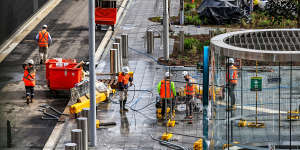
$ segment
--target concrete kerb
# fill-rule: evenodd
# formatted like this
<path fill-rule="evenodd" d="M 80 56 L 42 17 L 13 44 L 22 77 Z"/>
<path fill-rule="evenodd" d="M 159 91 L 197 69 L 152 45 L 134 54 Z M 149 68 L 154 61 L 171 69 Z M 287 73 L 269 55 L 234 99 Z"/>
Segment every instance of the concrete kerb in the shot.
<path fill-rule="evenodd" d="M 18 29 L 15 33 L 11 35 L 9 39 L 8 39 L 1 45 L 0 46 L 0 64 L 15 48 L 31 31 L 48 15 L 62 0 L 50 0 L 36 13 L 25 22 L 24 22 L 22 26 L 18 28 Z"/>
<path fill-rule="evenodd" d="M 62 133 L 69 123 L 69 118 L 65 119 L 65 122 L 58 122 L 54 128 L 45 145 L 43 149 L 44 150 L 53 150 L 56 148 L 57 144 L 60 139 L 62 135 Z M 95 56 L 95 60 L 99 60 L 107 47 L 111 41 L 112 36 L 113 38 L 114 33 L 111 29 L 111 27 L 110 26 L 110 30 L 107 31 L 99 46 L 96 51 Z M 127 6 L 128 2 L 128 0 L 124 0 L 121 5 L 120 8 L 117 13 L 117 25 L 118 27 L 123 18 L 120 18 L 124 16 L 126 11 L 124 11 Z M 68 112 L 70 104 L 72 103 L 70 100 L 67 106 L 64 111 L 64 112 Z M 115 28 L 115 33 L 117 33 L 118 28 Z"/>

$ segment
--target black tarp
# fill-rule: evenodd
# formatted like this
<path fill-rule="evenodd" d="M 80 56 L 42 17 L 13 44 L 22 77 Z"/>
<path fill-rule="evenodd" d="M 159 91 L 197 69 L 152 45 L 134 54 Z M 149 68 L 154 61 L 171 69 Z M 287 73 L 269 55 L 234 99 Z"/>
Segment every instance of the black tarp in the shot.
<path fill-rule="evenodd" d="M 242 13 L 241 9 L 237 6 L 231 3 L 232 2 L 217 0 L 203 0 L 203 1 L 197 10 L 197 14 L 198 13 L 200 18 L 205 19 L 203 18 L 207 19 L 208 23 L 211 24 L 220 24 L 235 23 L 239 22 L 240 18 L 242 17 Z"/>

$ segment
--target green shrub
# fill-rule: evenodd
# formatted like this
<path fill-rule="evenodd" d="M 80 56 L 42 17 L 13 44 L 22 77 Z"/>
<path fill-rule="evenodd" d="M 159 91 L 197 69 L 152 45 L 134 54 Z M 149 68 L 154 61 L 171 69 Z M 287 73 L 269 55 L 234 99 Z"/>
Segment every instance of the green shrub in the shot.
<path fill-rule="evenodd" d="M 269 26 L 271 22 L 270 21 L 266 19 L 267 20 L 260 20 L 257 24 L 257 26 L 261 27 L 265 27 Z"/>
<path fill-rule="evenodd" d="M 185 19 L 185 23 L 188 24 L 193 24 L 193 16 L 186 16 Z"/>
<path fill-rule="evenodd" d="M 192 24 L 197 25 L 201 25 L 202 23 L 202 22 L 199 17 L 198 14 L 196 17 L 195 15 L 192 19 Z"/>
<path fill-rule="evenodd" d="M 194 45 L 198 43 L 198 40 L 194 38 L 185 38 L 184 41 L 184 48 L 185 50 L 189 50 L 193 48 L 193 44 Z"/>
<path fill-rule="evenodd" d="M 196 5 L 195 4 L 185 3 L 184 6 L 185 11 L 189 11 L 196 8 Z"/>

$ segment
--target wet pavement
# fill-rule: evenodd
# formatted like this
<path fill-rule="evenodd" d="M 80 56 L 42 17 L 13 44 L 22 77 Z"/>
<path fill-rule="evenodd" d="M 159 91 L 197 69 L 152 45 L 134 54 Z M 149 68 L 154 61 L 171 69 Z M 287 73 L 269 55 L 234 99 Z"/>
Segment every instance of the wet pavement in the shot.
<path fill-rule="evenodd" d="M 161 14 L 162 4 L 159 9 L 155 9 L 156 6 L 155 1 L 143 0 L 132 0 L 127 9 L 127 13 L 116 35 L 128 34 L 129 48 L 129 59 L 124 61 L 134 73 L 134 86 L 130 88 L 128 101 L 126 106 L 131 109 L 126 113 L 119 113 L 118 94 L 115 95 L 110 102 L 102 103 L 97 107 L 97 118 L 102 122 L 116 122 L 116 126 L 104 126 L 97 130 L 97 147 L 92 149 L 115 150 L 130 150 L 150 150 L 171 149 L 152 139 L 154 138 L 159 139 L 166 128 L 164 124 L 156 119 L 156 113 L 155 103 L 157 95 L 156 85 L 163 78 L 164 72 L 170 68 L 156 64 L 157 58 L 163 56 L 162 44 L 159 38 L 155 39 L 155 51 L 153 55 L 147 55 L 144 43 L 146 29 L 153 28 L 158 31 L 161 29 L 161 25 L 148 21 L 148 17 L 153 17 Z M 266 128 L 243 128 L 237 127 L 237 122 L 241 113 L 241 106 L 240 91 L 244 91 L 244 106 L 243 110 L 245 118 L 253 121 L 255 113 L 255 98 L 255 94 L 251 93 L 249 89 L 250 85 L 249 79 L 255 73 L 243 72 L 245 80 L 243 85 L 245 89 L 238 91 L 241 87 L 240 84 L 236 87 L 237 108 L 230 117 L 233 120 L 227 127 L 225 106 L 226 100 L 216 101 L 215 118 L 211 118 L 209 124 L 210 130 L 209 137 L 214 139 L 215 149 L 221 149 L 226 142 L 226 132 L 229 126 L 231 132 L 230 141 L 238 141 L 242 144 L 251 145 L 263 142 L 265 146 L 272 142 L 276 141 L 278 130 L 276 126 L 276 118 L 273 114 L 278 115 L 277 108 L 274 104 L 261 105 L 258 112 L 262 114 L 258 120 L 265 121 Z M 175 133 L 170 141 L 175 144 L 188 148 L 192 148 L 194 142 L 198 140 L 202 135 L 202 113 L 198 112 L 194 112 L 193 124 L 189 124 L 183 120 L 185 113 L 177 110 L 175 119 L 176 123 L 175 127 L 167 130 Z M 176 67 L 170 69 L 173 75 L 172 80 L 177 81 L 183 81 L 182 73 L 182 69 L 190 69 L 193 77 L 200 83 L 202 83 L 202 75 L 193 68 L 189 68 Z M 71 141 L 70 134 L 71 129 L 75 129 L 76 125 L 75 120 L 71 120 L 67 125 L 63 132 L 56 149 L 64 149 L 64 144 Z M 283 142 L 286 143 L 289 135 L 289 123 L 285 120 L 286 116 L 284 112 L 288 111 L 288 101 L 284 100 L 282 102 L 283 107 L 281 137 Z M 173 26 L 176 32 L 183 30 L 190 34 L 208 34 L 209 28 L 203 27 L 199 28 L 194 26 Z M 108 73 L 110 69 L 109 62 L 109 54 L 107 50 L 98 65 L 97 72 Z M 260 95 L 260 100 L 268 99 L 276 104 L 276 88 L 272 91 L 266 91 Z M 294 141 L 299 141 L 297 131 L 299 122 L 295 121 L 292 126 L 293 135 L 292 137 Z M 178 4 L 172 7 L 173 14 L 178 14 Z M 274 85 L 265 83 L 263 88 L 272 89 Z M 170 50 L 172 51 L 172 47 L 174 41 L 170 38 Z M 288 93 L 287 89 L 282 89 L 282 96 Z M 286 87 L 289 82 L 285 79 L 282 86 Z M 176 82 L 176 87 L 181 87 L 185 84 Z M 295 105 L 293 109 L 299 104 L 295 96 Z M 100 79 L 109 77 L 102 76 L 96 78 Z M 266 78 L 269 74 L 260 74 Z M 289 74 L 283 73 L 282 76 L 288 76 Z M 298 85 L 297 81 L 294 81 L 296 87 Z M 218 84 L 222 85 L 223 80 Z"/>
<path fill-rule="evenodd" d="M 153 11 L 155 6 L 155 1 L 141 0 L 132 0 L 129 5 L 126 15 L 122 22 L 117 35 L 128 34 L 129 48 L 129 56 L 128 60 L 124 60 L 124 63 L 127 64 L 134 73 L 134 82 L 135 86 L 130 88 L 127 106 L 131 109 L 126 114 L 120 114 L 118 101 L 119 97 L 117 93 L 110 103 L 99 104 L 97 112 L 97 118 L 102 122 L 116 122 L 116 126 L 101 127 L 101 128 L 97 130 L 98 142 L 97 148 L 94 149 L 116 150 L 121 149 L 137 149 L 150 150 L 169 149 L 169 148 L 152 139 L 151 136 L 160 139 L 162 134 L 166 129 L 162 122 L 158 122 L 156 118 L 156 113 L 155 103 L 157 95 L 156 87 L 158 83 L 163 77 L 167 67 L 156 64 L 156 59 L 163 56 L 163 51 L 161 47 L 160 39 L 155 39 L 155 51 L 153 55 L 146 54 L 146 49 L 144 46 L 144 38 L 146 29 L 152 26 L 156 26 L 158 29 L 161 28 L 159 24 L 148 21 L 148 17 L 152 17 L 156 15 L 157 12 Z M 201 120 L 202 114 L 197 114 L 193 124 L 187 124 L 187 122 L 182 121 L 178 121 L 175 128 L 171 129 L 169 131 L 196 136 L 202 136 L 202 127 Z M 56 148 L 57 149 L 64 149 L 64 143 L 70 142 L 70 130 L 76 128 L 75 120 L 68 123 L 68 124 Z M 185 137 L 187 136 L 174 135 L 171 141 L 188 148 L 191 148 L 193 144 L 199 138 Z M 109 55 L 107 50 L 100 62 L 97 72 L 107 73 L 110 70 L 109 65 Z M 175 115 L 177 120 L 183 120 L 184 116 L 184 112 L 179 112 Z M 171 38 L 170 43 L 170 50 L 172 51 L 174 41 Z M 174 14 L 178 14 L 178 4 L 177 7 L 173 7 Z M 184 80 L 180 75 L 173 80 Z M 196 30 L 191 30 L 191 34 L 201 34 L 204 32 L 193 33 Z M 108 77 L 101 76 L 97 79 L 108 78 Z M 201 29 L 202 31 L 206 31 L 205 29 Z M 181 71 L 177 74 L 181 75 Z"/>
<path fill-rule="evenodd" d="M 36 62 L 38 62 L 38 49 L 37 45 L 33 39 L 40 29 L 43 24 L 48 24 L 48 30 L 53 38 L 53 43 L 49 49 L 49 57 L 74 58 L 78 60 L 88 60 L 88 10 L 87 0 L 73 1 L 75 0 L 63 0 L 57 7 L 44 18 L 32 32 L 24 38 L 0 65 L 0 106 L 1 120 L 5 120 L 0 123 L 1 130 L 0 147 L 1 149 L 6 147 L 6 120 L 10 120 L 12 124 L 13 149 L 42 149 L 57 122 L 50 120 L 41 120 L 42 113 L 38 111 L 39 105 L 46 103 L 56 108 L 61 111 L 63 111 L 69 99 L 68 92 L 58 92 L 59 94 L 55 97 L 49 90 L 46 84 L 44 65 L 36 65 L 37 71 L 37 84 L 35 88 L 35 102 L 29 105 L 25 104 L 25 91 L 22 79 L 23 73 L 22 65 L 26 60 L 31 58 Z M 96 46 L 98 46 L 106 31 L 96 31 Z"/>

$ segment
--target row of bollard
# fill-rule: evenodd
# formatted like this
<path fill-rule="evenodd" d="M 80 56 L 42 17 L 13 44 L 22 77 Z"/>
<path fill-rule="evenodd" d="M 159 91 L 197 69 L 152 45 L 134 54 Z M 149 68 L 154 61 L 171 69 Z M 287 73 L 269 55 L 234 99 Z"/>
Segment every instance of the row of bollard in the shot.
<path fill-rule="evenodd" d="M 71 131 L 71 142 L 65 144 L 65 150 L 88 150 L 88 146 L 89 136 L 88 136 L 90 132 L 89 128 L 89 124 L 90 120 L 88 119 L 89 117 L 89 108 L 84 108 L 79 118 L 77 118 L 77 128 L 72 130 Z"/>
<path fill-rule="evenodd" d="M 113 43 L 112 48 L 110 51 L 110 72 L 113 74 L 117 74 L 115 73 L 121 72 L 121 69 L 124 64 L 124 63 L 123 59 L 127 59 L 128 57 L 128 35 L 126 34 L 122 34 L 121 37 L 116 37 L 115 39 L 115 43 Z M 113 79 L 116 77 L 113 75 L 112 74 L 111 79 Z"/>

